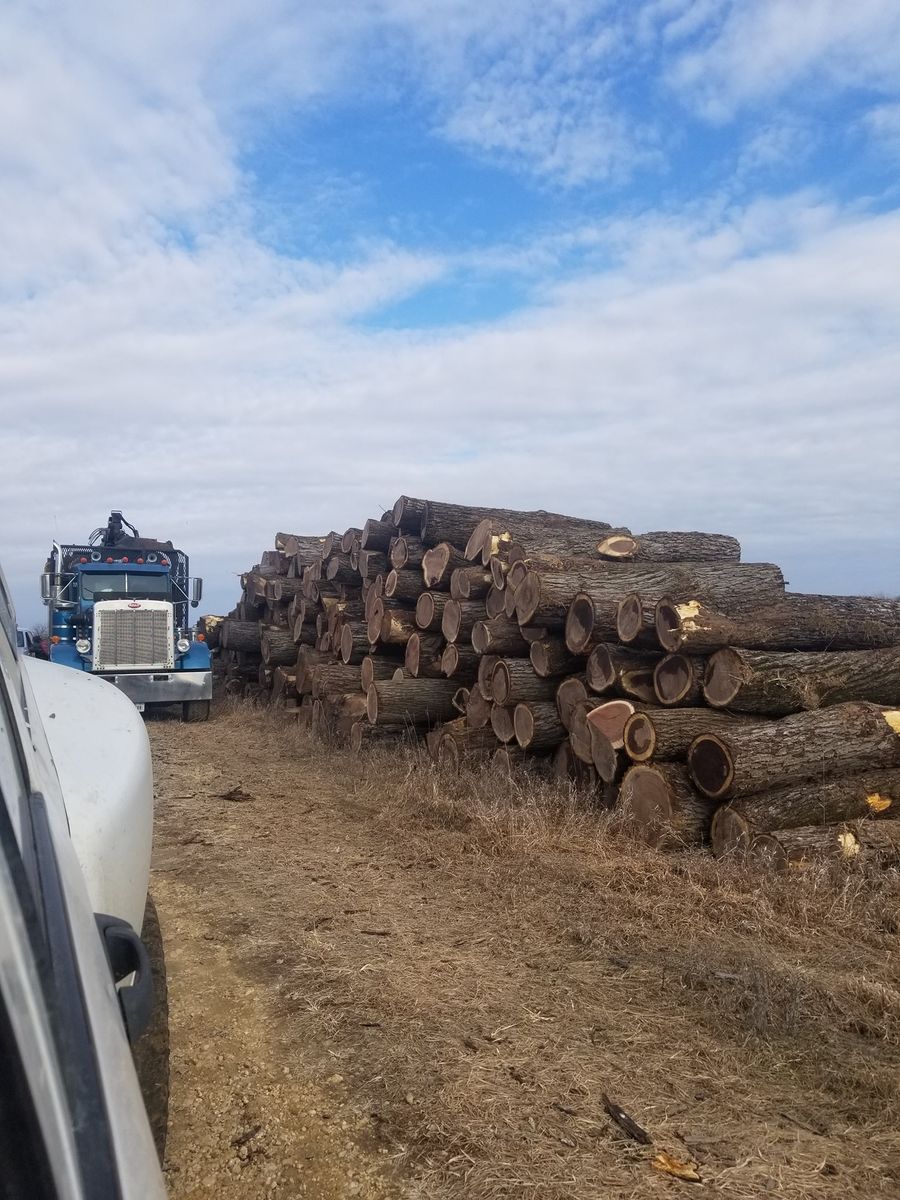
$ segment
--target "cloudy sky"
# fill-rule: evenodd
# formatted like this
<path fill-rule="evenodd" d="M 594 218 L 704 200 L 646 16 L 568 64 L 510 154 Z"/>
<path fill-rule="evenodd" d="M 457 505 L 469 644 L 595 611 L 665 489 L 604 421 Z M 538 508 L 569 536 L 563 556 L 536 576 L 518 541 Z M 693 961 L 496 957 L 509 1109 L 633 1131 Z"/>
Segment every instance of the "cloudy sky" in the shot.
<path fill-rule="evenodd" d="M 181 543 L 207 584 L 205 609 L 225 610 L 235 601 L 237 577 L 275 533 L 341 530 L 387 508 L 399 493 L 571 512 L 641 529 L 700 528 L 736 533 L 748 558 L 780 561 L 794 589 L 900 593 L 900 7 L 895 0 L 281 0 L 197 0 L 177 5 L 7 0 L 0 10 L 0 514 L 0 555 L 24 622 L 40 618 L 36 579 L 51 539 L 81 540 L 117 506 L 146 533 Z"/>

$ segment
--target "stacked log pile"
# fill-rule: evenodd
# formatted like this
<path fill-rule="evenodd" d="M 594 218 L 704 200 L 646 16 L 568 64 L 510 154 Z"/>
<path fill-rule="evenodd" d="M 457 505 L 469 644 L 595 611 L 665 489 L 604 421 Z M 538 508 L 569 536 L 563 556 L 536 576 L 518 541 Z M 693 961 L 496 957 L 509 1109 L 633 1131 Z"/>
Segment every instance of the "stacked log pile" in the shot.
<path fill-rule="evenodd" d="M 737 540 L 719 533 L 655 532 L 638 535 L 605 522 L 550 513 L 468 507 L 402 496 L 390 511 L 343 532 L 316 536 L 277 534 L 274 545 L 243 578 L 240 603 L 214 630 L 229 692 L 260 698 L 291 711 L 315 736 L 344 738 L 355 751 L 383 738 L 423 738 L 433 760 L 451 767 L 488 761 L 506 772 L 535 766 L 571 781 L 600 804 L 615 808 L 634 834 L 659 847 L 709 844 L 715 854 L 746 856 L 782 867 L 823 855 L 900 861 L 900 824 L 883 820 L 900 811 L 900 601 L 790 594 L 777 565 L 743 562 Z"/>

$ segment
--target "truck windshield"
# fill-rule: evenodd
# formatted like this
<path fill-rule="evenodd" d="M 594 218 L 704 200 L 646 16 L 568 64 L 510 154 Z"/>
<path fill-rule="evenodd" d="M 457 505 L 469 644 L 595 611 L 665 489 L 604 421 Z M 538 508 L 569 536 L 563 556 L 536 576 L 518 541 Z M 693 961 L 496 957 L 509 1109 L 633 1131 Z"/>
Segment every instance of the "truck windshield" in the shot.
<path fill-rule="evenodd" d="M 155 574 L 122 572 L 110 573 L 84 573 L 81 577 L 81 597 L 86 600 L 119 599 L 129 597 L 145 599 L 168 600 L 170 595 L 170 587 L 169 576 L 164 573 Z"/>

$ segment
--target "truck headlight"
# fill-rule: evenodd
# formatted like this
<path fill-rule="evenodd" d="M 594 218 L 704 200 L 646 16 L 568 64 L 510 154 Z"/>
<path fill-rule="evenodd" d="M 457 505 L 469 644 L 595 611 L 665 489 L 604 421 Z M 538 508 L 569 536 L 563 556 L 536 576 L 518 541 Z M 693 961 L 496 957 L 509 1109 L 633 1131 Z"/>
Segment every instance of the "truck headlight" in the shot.
<path fill-rule="evenodd" d="M 91 649 L 91 643 L 90 639 L 82 637 L 77 639 L 75 643 L 76 651 L 80 654 L 88 654 Z"/>
<path fill-rule="evenodd" d="M 176 648 L 179 653 L 186 653 L 190 648 L 190 640 L 184 637 L 180 637 L 176 643 Z"/>

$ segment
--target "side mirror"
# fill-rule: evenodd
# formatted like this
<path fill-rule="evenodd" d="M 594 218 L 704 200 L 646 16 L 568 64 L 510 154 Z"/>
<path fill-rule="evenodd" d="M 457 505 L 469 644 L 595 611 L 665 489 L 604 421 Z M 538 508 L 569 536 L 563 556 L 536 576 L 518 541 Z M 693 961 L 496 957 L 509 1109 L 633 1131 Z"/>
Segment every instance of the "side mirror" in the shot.
<path fill-rule="evenodd" d="M 197 607 L 202 599 L 202 595 L 203 583 L 202 578 L 196 577 L 191 579 L 190 584 L 190 601 L 192 607 Z"/>

